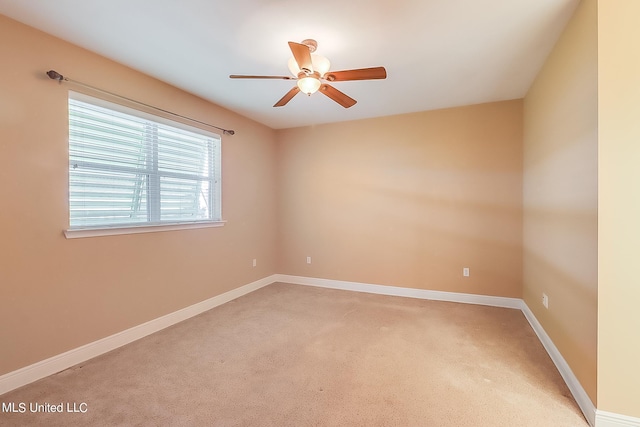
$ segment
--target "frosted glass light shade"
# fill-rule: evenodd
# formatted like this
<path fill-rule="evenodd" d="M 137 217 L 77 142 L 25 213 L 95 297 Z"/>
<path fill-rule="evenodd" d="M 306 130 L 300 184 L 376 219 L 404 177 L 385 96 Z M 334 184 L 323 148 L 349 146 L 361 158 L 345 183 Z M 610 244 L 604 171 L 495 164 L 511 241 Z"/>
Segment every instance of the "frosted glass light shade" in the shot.
<path fill-rule="evenodd" d="M 312 65 L 314 69 L 313 71 L 318 72 L 321 77 L 329 71 L 330 65 L 330 61 L 325 57 L 319 55 L 311 54 L 312 61 Z"/>
<path fill-rule="evenodd" d="M 317 72 L 321 77 L 329 71 L 330 65 L 330 61 L 326 58 L 322 56 L 313 54 L 311 55 L 313 72 Z M 290 71 L 296 78 L 301 71 L 295 59 L 291 57 L 288 61 L 288 67 Z"/>
<path fill-rule="evenodd" d="M 288 60 L 288 67 L 293 76 L 297 77 L 301 70 L 299 68 L 295 59 L 293 57 Z"/>
<path fill-rule="evenodd" d="M 310 95 L 316 92 L 320 88 L 321 84 L 320 80 L 315 77 L 303 77 L 297 81 L 297 85 L 300 90 L 305 94 Z"/>

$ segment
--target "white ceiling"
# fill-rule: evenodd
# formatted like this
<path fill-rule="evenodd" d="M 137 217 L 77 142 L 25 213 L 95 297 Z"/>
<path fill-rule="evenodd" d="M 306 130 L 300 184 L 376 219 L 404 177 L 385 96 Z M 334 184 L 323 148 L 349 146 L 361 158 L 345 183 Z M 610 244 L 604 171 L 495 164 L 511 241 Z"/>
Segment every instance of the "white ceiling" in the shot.
<path fill-rule="evenodd" d="M 68 0 L 0 0 L 0 13 L 127 65 L 276 129 L 428 110 L 518 98 L 524 96 L 580 0 L 324 0 L 316 2 L 301 2 L 297 0 L 114 0 L 106 1 Z M 334 86 L 359 102 L 348 110 L 319 93 L 308 97 L 299 93 L 286 107 L 272 107 L 296 82 L 280 80 L 230 80 L 229 74 L 288 75 L 287 61 L 291 56 L 287 41 L 299 42 L 307 38 L 317 39 L 317 53 L 330 58 L 333 70 L 385 66 L 388 74 L 387 80 L 335 82 Z M 73 79 L 73 70 L 55 70 Z"/>

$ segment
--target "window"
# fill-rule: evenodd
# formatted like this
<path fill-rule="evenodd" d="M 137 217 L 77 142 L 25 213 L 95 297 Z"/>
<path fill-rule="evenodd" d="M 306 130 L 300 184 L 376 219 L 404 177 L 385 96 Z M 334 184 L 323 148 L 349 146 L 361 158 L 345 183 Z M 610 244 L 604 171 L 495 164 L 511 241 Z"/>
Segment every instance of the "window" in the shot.
<path fill-rule="evenodd" d="M 69 101 L 69 206 L 71 231 L 75 229 L 212 222 L 221 220 L 220 136 L 124 107 L 70 92 Z"/>

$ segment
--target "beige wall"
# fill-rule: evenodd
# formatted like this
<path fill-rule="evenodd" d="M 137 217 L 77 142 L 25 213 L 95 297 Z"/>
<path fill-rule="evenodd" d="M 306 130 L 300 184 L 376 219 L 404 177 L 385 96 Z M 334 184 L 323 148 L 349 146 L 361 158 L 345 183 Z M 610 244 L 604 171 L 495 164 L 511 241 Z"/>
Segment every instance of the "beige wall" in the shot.
<path fill-rule="evenodd" d="M 524 104 L 524 166 L 523 199 L 524 214 L 523 241 L 523 291 L 524 299 L 564 357 L 594 403 L 596 399 L 597 301 L 598 282 L 597 273 L 597 222 L 598 218 L 597 167 L 597 0 L 583 0 L 527 95 Z M 543 292 L 549 296 L 549 310 L 545 309 L 541 302 Z"/>
<path fill-rule="evenodd" d="M 510 101 L 413 114 L 284 130 L 278 131 L 278 167 L 280 256 L 278 271 L 285 274 L 436 290 L 514 297 L 521 297 L 522 101 Z M 463 266 L 472 269 L 469 279 L 462 276 Z M 312 256 L 312 264 L 306 264 L 306 256 Z"/>
<path fill-rule="evenodd" d="M 599 2 L 599 36 L 598 40 L 599 56 L 598 78 L 599 98 L 599 267 L 598 348 L 598 409 L 640 418 L 640 286 L 638 275 L 638 258 L 640 251 L 640 28 L 637 21 L 640 14 L 640 2 L 636 0 L 607 0 Z"/>
<path fill-rule="evenodd" d="M 0 16 L 0 56 L 2 63 L 0 74 L 0 375 L 142 323 L 275 273 L 275 131 L 89 52 Z M 223 216 L 229 223 L 219 228 L 68 240 L 61 233 L 68 226 L 67 187 L 68 183 L 67 92 L 72 86 L 53 82 L 43 74 L 51 68 L 74 79 L 179 113 L 236 130 L 236 136 L 223 136 Z M 254 269 L 250 261 L 256 257 L 259 265 Z"/>

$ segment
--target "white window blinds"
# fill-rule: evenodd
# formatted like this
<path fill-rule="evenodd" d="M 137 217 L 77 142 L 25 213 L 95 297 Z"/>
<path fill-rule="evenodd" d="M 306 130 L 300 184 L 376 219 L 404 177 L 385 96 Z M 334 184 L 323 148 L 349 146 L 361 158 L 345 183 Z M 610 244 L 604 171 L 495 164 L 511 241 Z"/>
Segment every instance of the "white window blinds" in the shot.
<path fill-rule="evenodd" d="M 216 221 L 221 219 L 220 144 L 219 136 L 173 122 L 102 101 L 90 102 L 84 96 L 69 96 L 69 194 L 70 228 L 79 228 L 167 224 L 203 221 Z"/>

